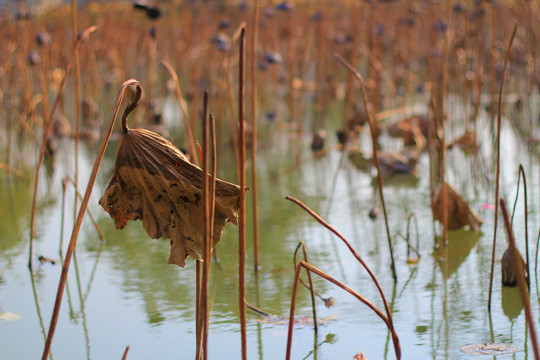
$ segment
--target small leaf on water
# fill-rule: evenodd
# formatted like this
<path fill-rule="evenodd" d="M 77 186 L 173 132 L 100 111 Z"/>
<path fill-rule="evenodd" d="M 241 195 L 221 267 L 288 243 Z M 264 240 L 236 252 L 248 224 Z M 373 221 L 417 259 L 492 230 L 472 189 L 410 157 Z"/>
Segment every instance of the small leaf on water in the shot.
<path fill-rule="evenodd" d="M 464 346 L 459 349 L 466 354 L 471 356 L 490 355 L 499 355 L 515 353 L 521 350 L 514 345 L 502 343 L 497 344 L 489 343 L 484 344 L 473 344 Z"/>
<path fill-rule="evenodd" d="M 17 314 L 12 313 L 8 312 L 3 312 L 5 313 L 0 313 L 0 319 L 7 321 L 13 321 L 21 319 L 21 317 Z"/>

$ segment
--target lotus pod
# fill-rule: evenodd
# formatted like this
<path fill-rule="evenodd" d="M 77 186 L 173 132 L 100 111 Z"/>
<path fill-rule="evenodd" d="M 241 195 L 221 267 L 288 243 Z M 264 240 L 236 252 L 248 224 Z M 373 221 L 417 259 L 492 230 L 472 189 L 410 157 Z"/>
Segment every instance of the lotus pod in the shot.
<path fill-rule="evenodd" d="M 113 176 L 99 203 L 113 218 L 117 229 L 125 228 L 129 220 L 141 220 L 145 229 L 150 237 L 155 239 L 159 238 L 170 239 L 171 249 L 168 263 L 185 267 L 185 259 L 188 255 L 199 260 L 203 260 L 204 248 L 203 203 L 201 199 L 202 179 L 203 173 L 200 168 L 190 163 L 182 152 L 168 140 L 153 132 L 143 129 L 126 129 L 118 152 Z M 227 221 L 237 224 L 237 218 L 241 193 L 239 185 L 216 179 L 215 215 L 212 248 L 219 241 Z"/>

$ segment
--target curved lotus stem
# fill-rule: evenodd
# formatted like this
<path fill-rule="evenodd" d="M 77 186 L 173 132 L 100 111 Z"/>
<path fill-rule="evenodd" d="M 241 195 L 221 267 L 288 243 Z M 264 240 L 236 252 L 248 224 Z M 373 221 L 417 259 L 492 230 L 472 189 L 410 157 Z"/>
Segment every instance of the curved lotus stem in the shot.
<path fill-rule="evenodd" d="M 108 127 L 104 136 L 92 169 L 86 190 L 77 215 L 63 265 L 50 324 L 42 356 L 42 360 L 46 360 L 49 354 L 57 323 L 64 290 L 66 285 L 67 277 L 72 256 L 74 252 L 78 237 L 79 232 L 87 207 L 89 200 L 97 175 L 103 157 L 113 131 L 115 120 L 117 116 L 127 88 L 130 86 L 136 86 L 138 96 L 128 106 L 124 114 L 125 116 L 135 108 L 140 96 L 139 92 L 142 92 L 142 86 L 137 80 L 131 79 L 126 81 L 122 84 L 118 93 L 114 109 Z"/>

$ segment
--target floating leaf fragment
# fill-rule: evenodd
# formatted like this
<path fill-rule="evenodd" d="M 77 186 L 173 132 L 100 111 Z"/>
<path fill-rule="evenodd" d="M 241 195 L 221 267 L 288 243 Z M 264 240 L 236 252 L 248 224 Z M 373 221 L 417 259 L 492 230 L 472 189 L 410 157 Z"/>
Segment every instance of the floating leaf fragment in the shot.
<path fill-rule="evenodd" d="M 188 161 L 186 156 L 168 140 L 153 132 L 143 129 L 129 129 L 125 123 L 126 114 L 124 114 L 123 130 L 124 135 L 118 151 L 113 177 L 99 203 L 113 218 L 117 229 L 125 228 L 129 220 L 142 220 L 145 229 L 150 237 L 155 239 L 159 238 L 170 239 L 171 250 L 168 262 L 184 267 L 187 255 L 202 261 L 204 251 L 203 230 L 203 204 L 201 200 L 202 178 L 202 170 Z M 218 179 L 216 184 L 215 214 L 212 247 L 219 241 L 227 221 L 236 224 L 241 193 L 240 186 Z"/>
<path fill-rule="evenodd" d="M 504 343 L 500 343 L 496 344 L 492 343 L 488 343 L 484 344 L 473 344 L 464 346 L 459 349 L 466 354 L 471 356 L 490 355 L 499 355 L 515 353 L 521 350 L 513 345 Z"/>
<path fill-rule="evenodd" d="M 7 312 L 2 312 L 4 313 L 0 313 L 0 319 L 7 321 L 13 321 L 21 319 L 21 318 L 18 314 Z"/>

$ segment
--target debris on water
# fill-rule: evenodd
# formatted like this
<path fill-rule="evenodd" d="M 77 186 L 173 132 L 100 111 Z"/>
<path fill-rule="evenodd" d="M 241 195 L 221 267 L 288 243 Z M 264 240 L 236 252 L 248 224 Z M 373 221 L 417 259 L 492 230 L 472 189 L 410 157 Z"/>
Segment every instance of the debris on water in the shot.
<path fill-rule="evenodd" d="M 323 298 L 324 303 L 327 308 L 330 308 L 334 306 L 336 301 L 335 302 L 335 298 L 331 297 L 327 298 Z"/>
<path fill-rule="evenodd" d="M 356 354 L 353 358 L 353 360 L 367 360 L 367 359 L 361 351 L 360 353 Z"/>
<path fill-rule="evenodd" d="M 318 151 L 324 148 L 325 143 L 326 131 L 324 130 L 320 130 L 316 132 L 314 132 L 312 141 L 311 145 L 311 149 L 314 151 Z"/>
<path fill-rule="evenodd" d="M 0 319 L 2 320 L 9 321 L 13 321 L 21 319 L 21 318 L 18 314 L 7 312 L 2 312 L 4 313 L 0 313 Z"/>
<path fill-rule="evenodd" d="M 55 265 L 58 261 L 55 259 L 54 259 L 40 255 L 38 258 L 41 264 L 49 263 L 53 265 Z"/>
<path fill-rule="evenodd" d="M 382 174 L 386 175 L 395 174 L 414 174 L 416 171 L 416 167 L 418 162 L 418 158 L 413 154 L 403 154 L 396 152 L 384 152 L 382 151 L 378 153 L 378 156 L 381 168 Z"/>
<path fill-rule="evenodd" d="M 467 153 L 472 153 L 477 151 L 479 147 L 476 138 L 476 131 L 467 131 L 460 137 L 447 145 L 447 148 L 450 149 L 454 147 L 458 147 Z"/>
<path fill-rule="evenodd" d="M 371 208 L 368 215 L 371 220 L 376 220 L 378 218 L 379 212 L 378 206 L 377 208 L 376 206 Z"/>
<path fill-rule="evenodd" d="M 483 344 L 473 344 L 464 346 L 459 349 L 466 354 L 471 356 L 490 355 L 494 356 L 499 355 L 515 353 L 520 351 L 520 349 L 513 345 L 504 343 L 487 343 Z"/>

